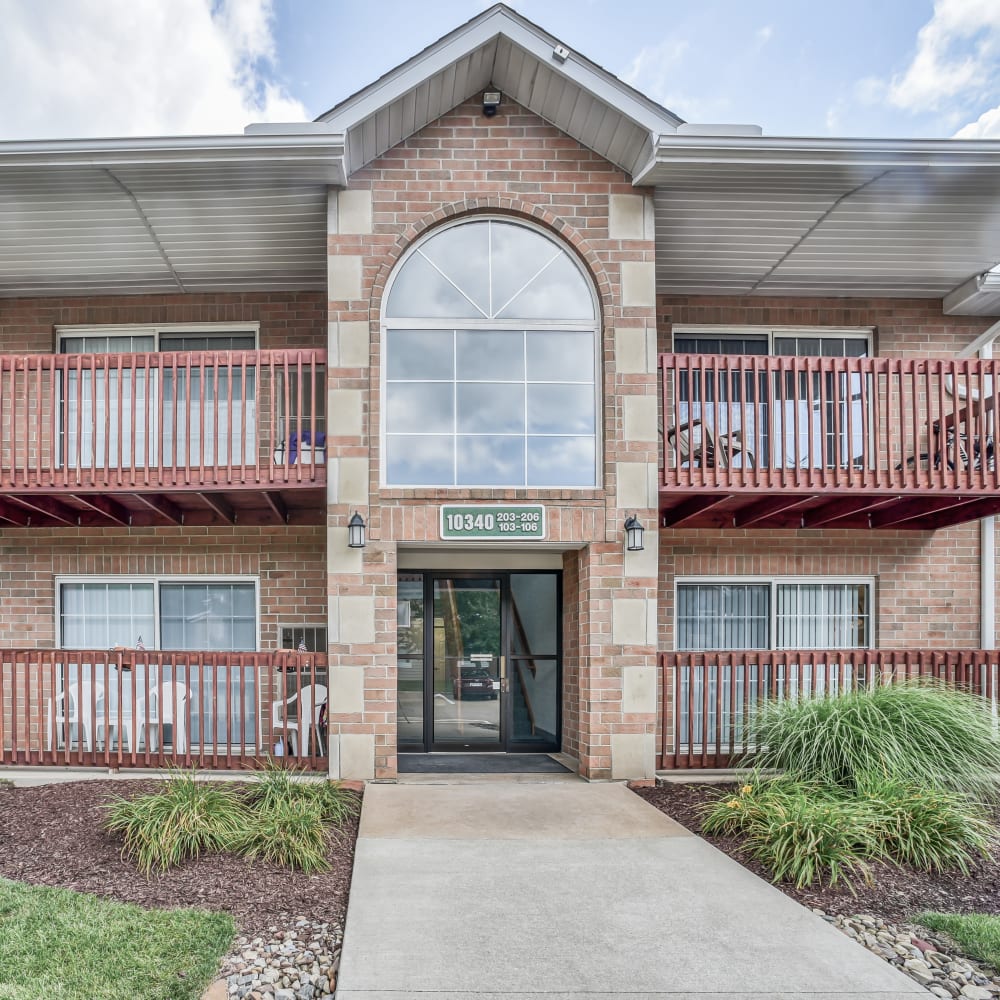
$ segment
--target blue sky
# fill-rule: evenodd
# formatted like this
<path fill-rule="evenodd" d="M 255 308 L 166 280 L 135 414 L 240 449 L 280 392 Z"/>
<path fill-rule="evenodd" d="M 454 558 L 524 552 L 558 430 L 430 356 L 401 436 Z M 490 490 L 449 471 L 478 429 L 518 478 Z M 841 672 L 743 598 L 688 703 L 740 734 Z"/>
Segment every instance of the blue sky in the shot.
<path fill-rule="evenodd" d="M 1000 0 L 839 0 L 831 5 L 807 0 L 720 0 L 637 2 L 602 0 L 523 0 L 513 6 L 576 51 L 594 60 L 690 121 L 757 123 L 770 135 L 925 137 L 1000 137 Z M 0 0 L 0 92 L 19 95 L 0 115 L 0 138 L 237 132 L 253 120 L 301 120 L 315 116 L 487 7 L 487 3 L 444 0 L 422 3 L 385 0 Z"/>

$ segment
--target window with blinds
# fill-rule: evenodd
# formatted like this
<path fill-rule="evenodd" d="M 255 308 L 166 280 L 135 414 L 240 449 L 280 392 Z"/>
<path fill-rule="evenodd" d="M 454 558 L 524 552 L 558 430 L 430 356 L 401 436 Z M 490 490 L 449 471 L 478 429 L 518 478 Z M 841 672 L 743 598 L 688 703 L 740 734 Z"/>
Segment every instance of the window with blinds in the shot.
<path fill-rule="evenodd" d="M 676 646 L 678 650 L 799 649 L 828 649 L 869 648 L 872 637 L 871 583 L 867 581 L 830 581 L 772 580 L 743 583 L 699 582 L 681 583 L 677 586 Z"/>

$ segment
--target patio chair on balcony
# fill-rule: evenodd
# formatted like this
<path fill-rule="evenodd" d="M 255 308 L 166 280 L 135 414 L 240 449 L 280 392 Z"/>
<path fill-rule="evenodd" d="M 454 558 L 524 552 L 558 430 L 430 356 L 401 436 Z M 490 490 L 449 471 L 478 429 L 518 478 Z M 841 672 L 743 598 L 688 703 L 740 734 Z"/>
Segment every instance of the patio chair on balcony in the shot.
<path fill-rule="evenodd" d="M 131 750 L 131 730 L 135 728 L 136 748 L 140 745 L 145 732 L 149 751 L 157 752 L 163 744 L 164 727 L 172 726 L 172 745 L 175 755 L 187 752 L 186 705 L 190 693 L 186 684 L 180 681 L 163 684 L 150 692 L 148 708 L 142 699 L 137 703 L 135 726 L 125 726 L 123 736 L 127 749 Z"/>
<path fill-rule="evenodd" d="M 665 438 L 677 454 L 678 466 L 700 467 L 704 463 L 705 468 L 731 468 L 734 457 L 739 455 L 741 467 L 754 467 L 754 456 L 752 450 L 745 443 L 739 430 L 735 429 L 716 438 L 709 427 L 698 420 L 693 420 L 685 424 L 670 428 Z"/>
<path fill-rule="evenodd" d="M 319 724 L 321 711 L 327 700 L 327 688 L 323 685 L 304 685 L 298 692 L 285 699 L 274 702 L 272 706 L 272 733 L 277 736 L 284 734 L 286 751 L 289 756 L 309 755 L 310 737 L 315 734 L 317 747 L 323 752 L 322 737 Z M 295 716 L 290 715 L 289 710 L 294 704 Z"/>
<path fill-rule="evenodd" d="M 100 736 L 104 726 L 105 704 L 104 686 L 100 682 L 83 679 L 78 683 L 67 686 L 62 692 L 49 700 L 46 713 L 48 722 L 47 749 L 51 751 L 56 748 L 59 734 L 69 731 L 68 740 L 72 740 L 72 728 L 76 726 L 77 738 L 88 752 L 93 750 L 95 734 Z"/>
<path fill-rule="evenodd" d="M 289 465 L 293 465 L 297 463 L 322 465 L 326 463 L 326 433 L 322 431 L 317 431 L 314 436 L 310 430 L 303 430 L 300 436 L 296 431 L 289 434 L 287 445 L 287 457 Z M 274 464 L 279 465 L 285 464 L 286 452 L 285 442 L 281 442 L 275 447 L 273 455 Z"/>

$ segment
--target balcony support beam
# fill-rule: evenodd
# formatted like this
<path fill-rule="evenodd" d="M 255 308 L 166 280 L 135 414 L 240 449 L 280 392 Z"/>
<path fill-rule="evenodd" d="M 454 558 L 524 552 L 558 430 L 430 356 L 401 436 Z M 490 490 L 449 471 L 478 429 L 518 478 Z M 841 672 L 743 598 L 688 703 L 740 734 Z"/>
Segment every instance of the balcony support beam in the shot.
<path fill-rule="evenodd" d="M 28 496 L 12 495 L 10 499 L 30 510 L 35 511 L 63 524 L 73 526 L 79 526 L 81 522 L 81 516 L 79 511 L 51 497 L 41 496 Z"/>
<path fill-rule="evenodd" d="M 1000 513 L 1000 499 L 977 498 L 971 500 L 967 503 L 947 510 L 938 515 L 932 515 L 926 519 L 927 530 L 936 530 L 964 523 L 972 520 L 990 516 Z M 923 521 L 921 527 L 926 526 Z"/>
<path fill-rule="evenodd" d="M 225 499 L 217 494 L 209 493 L 200 493 L 199 496 L 212 510 L 228 524 L 233 525 L 237 524 L 237 516 L 232 505 L 228 503 Z"/>
<path fill-rule="evenodd" d="M 896 496 L 884 496 L 882 497 L 864 497 L 859 499 L 841 498 L 826 503 L 803 514 L 801 521 L 801 528 L 817 528 L 826 526 L 838 520 L 867 513 L 896 504 L 903 498 Z"/>
<path fill-rule="evenodd" d="M 175 525 L 182 525 L 184 521 L 184 514 L 176 504 L 164 497 L 152 494 L 137 493 L 132 495 L 141 503 Z"/>
<path fill-rule="evenodd" d="M 734 514 L 733 521 L 733 528 L 749 527 L 768 520 L 772 517 L 816 499 L 813 495 L 791 495 L 785 494 L 779 497 L 762 499 L 743 508 Z"/>
<path fill-rule="evenodd" d="M 11 524 L 19 526 L 29 526 L 31 519 L 31 515 L 24 508 L 12 503 L 8 500 L 0 498 L 0 521 L 5 521 Z"/>
<path fill-rule="evenodd" d="M 85 494 L 75 494 L 75 499 L 95 511 L 103 515 L 115 523 L 124 526 L 130 526 L 132 518 L 131 512 L 125 506 L 103 495 Z"/>
<path fill-rule="evenodd" d="M 939 497 L 932 499 L 928 497 L 902 501 L 886 509 L 875 512 L 869 516 L 869 527 L 875 529 L 899 527 L 911 521 L 927 521 L 948 511 L 957 511 L 968 506 L 977 499 L 966 496 L 954 496 L 949 498 Z M 967 516 L 959 520 L 971 519 Z"/>
<path fill-rule="evenodd" d="M 264 498 L 272 512 L 273 512 L 281 523 L 289 523 L 289 516 L 287 508 L 282 498 L 280 493 L 273 491 L 264 491 Z"/>
<path fill-rule="evenodd" d="M 661 527 L 678 527 L 686 521 L 715 507 L 729 499 L 728 495 L 718 496 L 697 495 L 685 500 L 661 514 Z"/>

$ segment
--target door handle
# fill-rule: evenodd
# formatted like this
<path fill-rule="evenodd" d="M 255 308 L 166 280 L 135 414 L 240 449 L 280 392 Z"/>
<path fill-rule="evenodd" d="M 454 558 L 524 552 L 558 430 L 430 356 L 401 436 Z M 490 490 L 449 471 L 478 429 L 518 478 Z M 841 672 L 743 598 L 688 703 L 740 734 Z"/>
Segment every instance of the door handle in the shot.
<path fill-rule="evenodd" d="M 499 674 L 502 693 L 508 693 L 506 663 L 506 657 L 502 655 L 499 658 Z"/>

